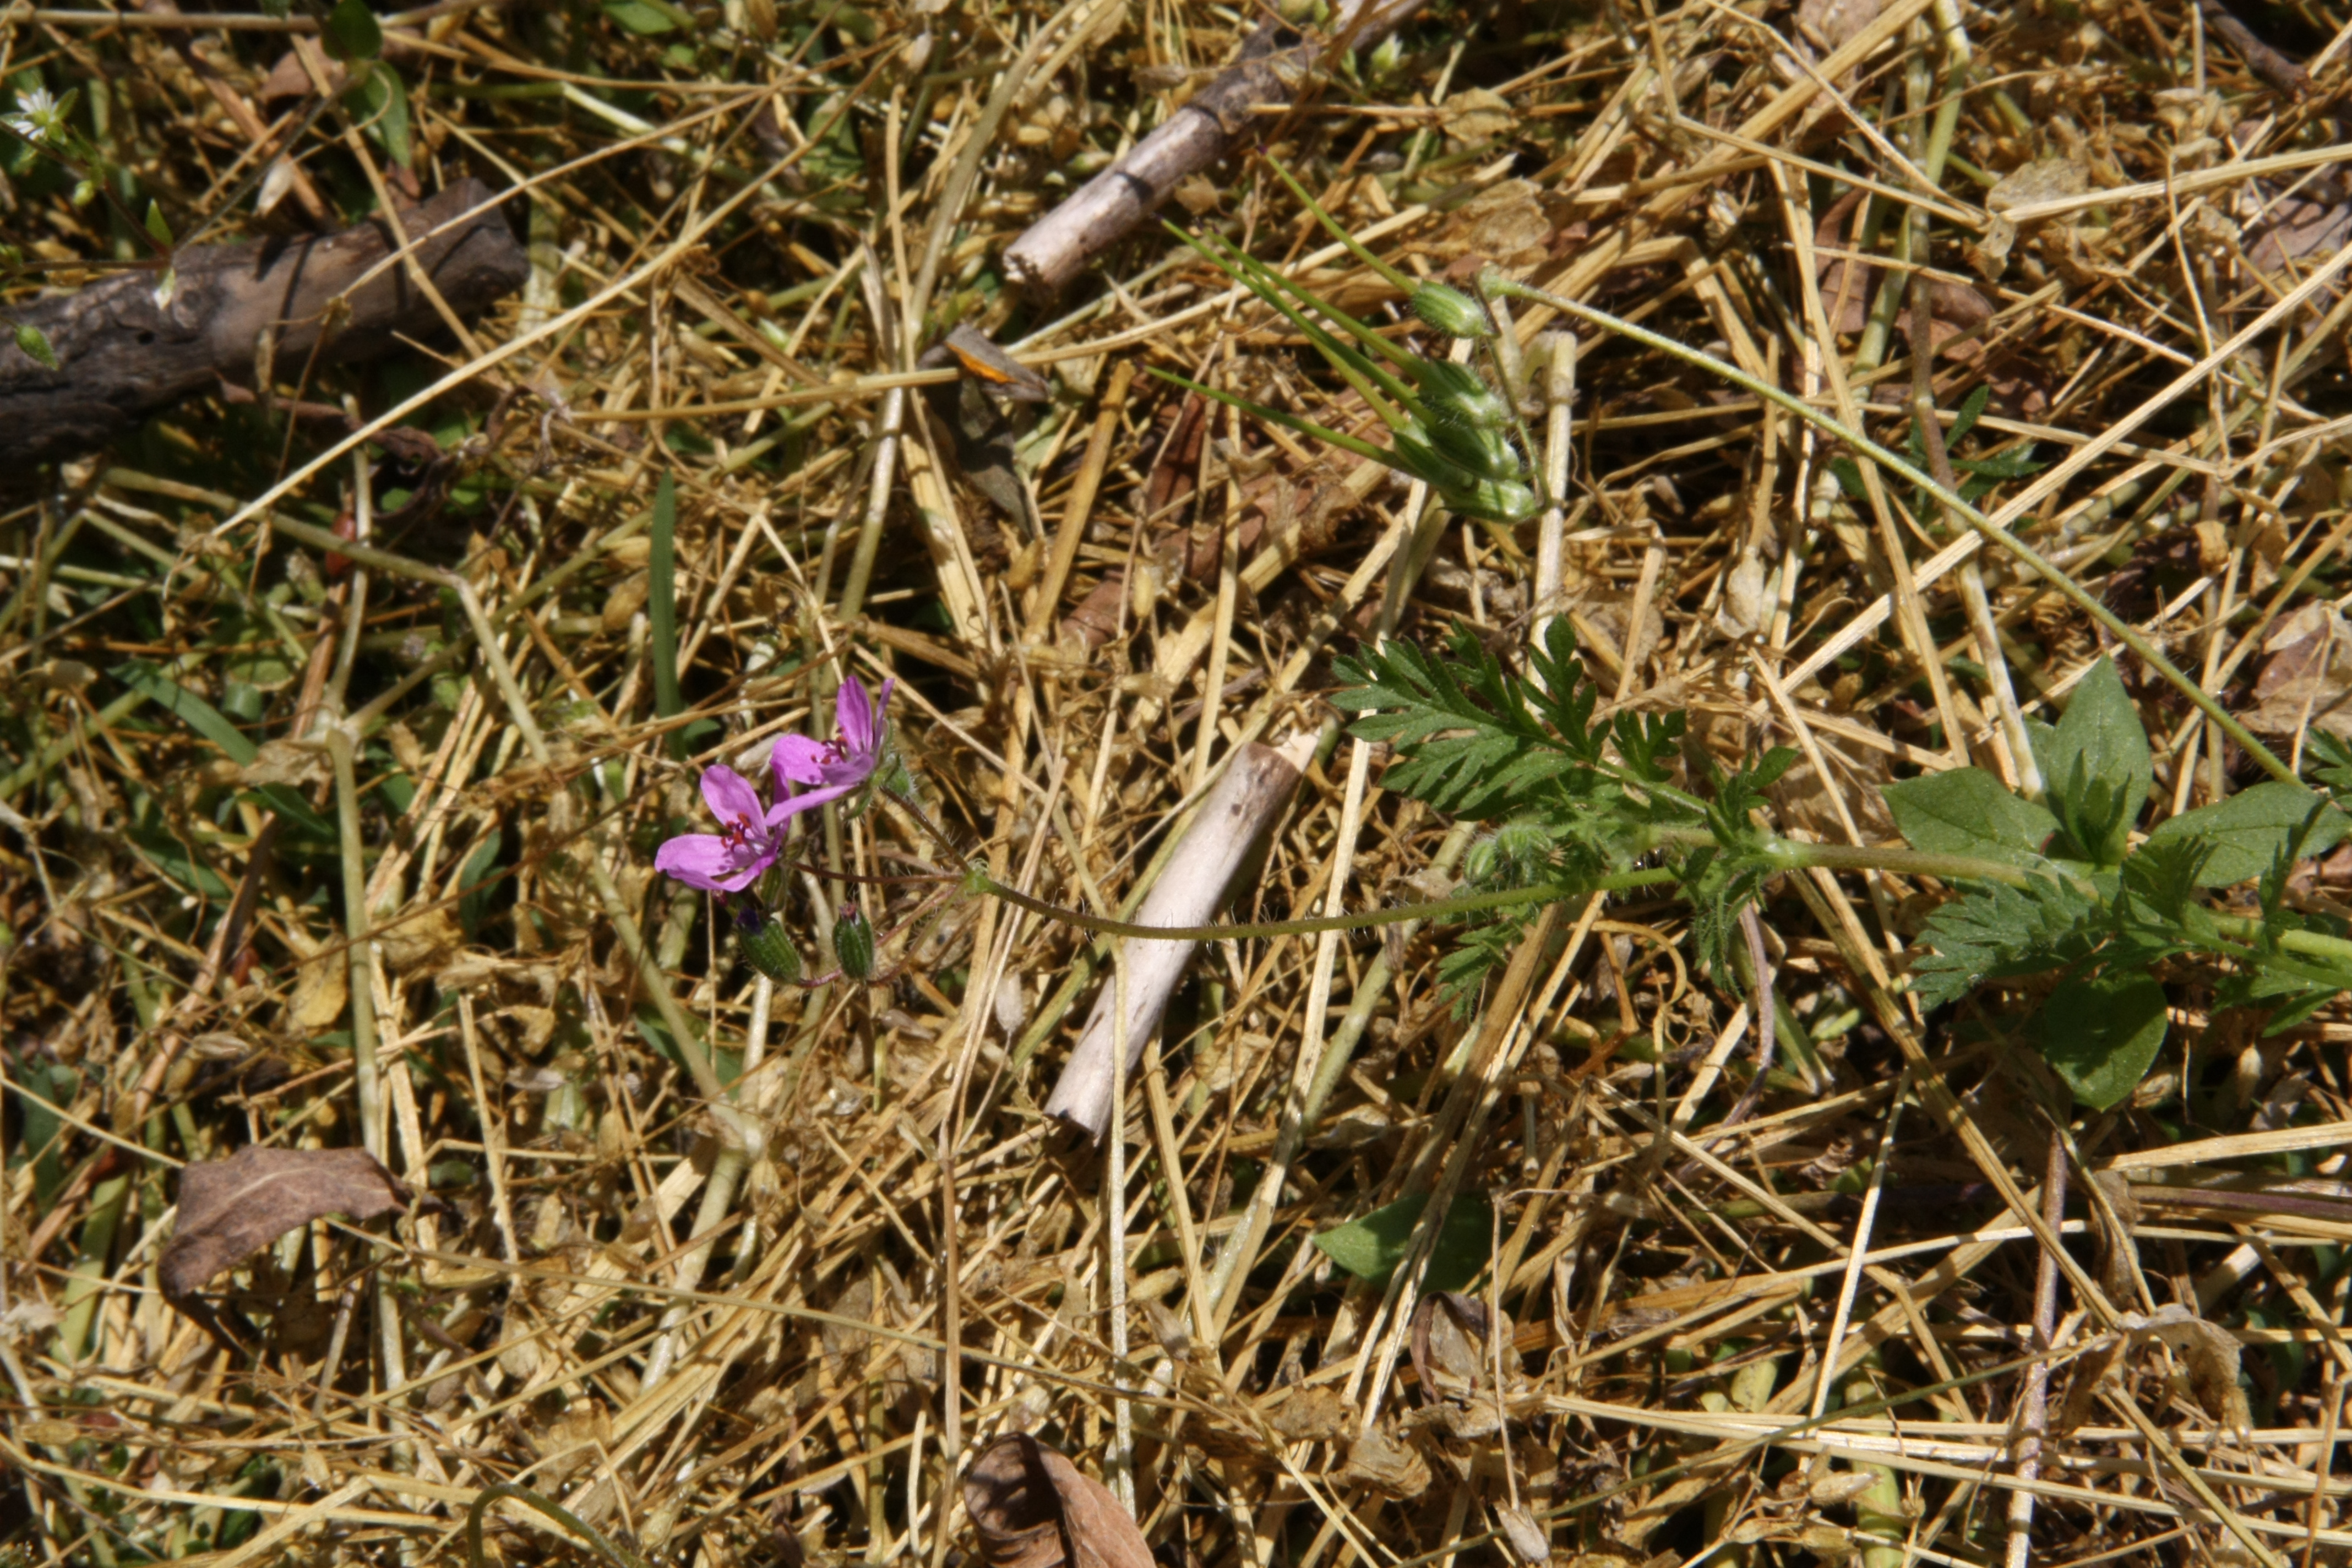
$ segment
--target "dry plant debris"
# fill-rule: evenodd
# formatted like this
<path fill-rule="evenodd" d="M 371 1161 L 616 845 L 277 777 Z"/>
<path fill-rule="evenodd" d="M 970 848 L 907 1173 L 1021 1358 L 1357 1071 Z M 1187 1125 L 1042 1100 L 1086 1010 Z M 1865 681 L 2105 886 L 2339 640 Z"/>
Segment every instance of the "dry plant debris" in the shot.
<path fill-rule="evenodd" d="M 1969 879 L 1887 856 L 1932 797 L 1955 830 L 2070 835 L 2153 867 L 2198 811 L 2239 811 L 2235 886 L 2178 880 L 2222 941 L 2290 917 L 2323 946 L 2352 914 L 2352 849 L 2289 857 L 2258 750 L 2318 781 L 2352 739 L 2349 11 L 2231 0 L 1429 5 L 1375 48 L 1280 54 L 1283 106 L 1218 103 L 1236 156 L 1175 183 L 1167 213 L 1436 361 L 1394 278 L 1328 240 L 1276 164 L 1386 266 L 1419 281 L 1523 286 L 1496 345 L 1547 508 L 1522 521 L 1450 518 L 1384 468 L 1174 386 L 1154 370 L 1379 445 L 1382 423 L 1294 323 L 1149 224 L 1108 247 L 1056 299 L 1024 298 L 1004 259 L 1026 230 L 1210 85 L 1252 35 L 1322 40 L 1328 8 L 908 0 L 173 6 L 0 15 L 0 375 L 45 369 L 52 298 L 111 286 L 159 313 L 196 308 L 197 248 L 387 226 L 478 180 L 529 264 L 511 295 L 452 304 L 401 260 L 403 299 L 427 306 L 388 358 L 341 363 L 339 308 L 239 336 L 210 380 L 96 451 L 0 475 L 1 1552 L 24 1563 L 446 1562 L 518 1562 L 1367 1564 L 2352 1562 L 2346 1463 L 2352 1010 L 2242 983 L 2286 949 L 2158 953 L 2105 993 L 1958 941 Z M 1043 1113 L 1089 1010 L 1116 1019 L 1120 942 L 962 886 L 966 867 L 1060 910 L 1133 912 L 1232 758 L 1295 742 L 1302 779 L 1225 918 L 1284 921 L 1432 902 L 1513 873 L 1529 841 L 1407 789 L 1410 749 L 1351 731 L 1334 659 L 1462 645 L 1520 678 L 1571 631 L 1609 736 L 1652 737 L 1665 787 L 1750 776 L 1746 823 L 1815 857 L 1709 906 L 1632 886 L 1475 928 L 1439 920 L 1203 942 L 1146 1039 L 1099 1145 Z M 655 873 L 665 840 L 705 831 L 704 770 L 762 776 L 780 736 L 828 742 L 844 683 L 890 679 L 895 773 L 801 819 L 769 910 L 823 984 L 780 984 L 740 961 L 738 906 Z M 2029 813 L 2041 741 L 2068 719 L 2131 776 L 2133 814 Z M 206 1183 L 293 1161 L 366 1174 L 281 1208 Z M 2054 584 L 1931 491 L 1753 387 L 1868 437 L 2055 565 Z"/>

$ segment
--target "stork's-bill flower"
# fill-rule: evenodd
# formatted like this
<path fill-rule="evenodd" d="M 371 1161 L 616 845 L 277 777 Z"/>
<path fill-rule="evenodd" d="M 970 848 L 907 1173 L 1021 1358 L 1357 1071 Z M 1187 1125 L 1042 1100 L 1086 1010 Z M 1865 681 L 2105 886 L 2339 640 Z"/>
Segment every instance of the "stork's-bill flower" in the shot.
<path fill-rule="evenodd" d="M 782 850 L 788 818 L 806 806 L 789 799 L 763 808 L 751 784 L 725 765 L 714 765 L 704 772 L 701 785 L 705 802 L 723 826 L 721 834 L 688 834 L 672 837 L 662 845 L 656 857 L 656 868 L 675 879 L 708 891 L 735 892 L 747 887 L 776 860 Z"/>
<path fill-rule="evenodd" d="M 837 737 L 825 743 L 803 735 L 785 735 L 776 741 L 772 758 L 780 799 L 788 797 L 796 811 L 842 797 L 864 784 L 881 764 L 887 729 L 885 715 L 896 678 L 886 679 L 877 700 L 853 676 L 842 684 L 836 700 Z M 796 786 L 812 786 L 807 794 L 793 794 Z"/>

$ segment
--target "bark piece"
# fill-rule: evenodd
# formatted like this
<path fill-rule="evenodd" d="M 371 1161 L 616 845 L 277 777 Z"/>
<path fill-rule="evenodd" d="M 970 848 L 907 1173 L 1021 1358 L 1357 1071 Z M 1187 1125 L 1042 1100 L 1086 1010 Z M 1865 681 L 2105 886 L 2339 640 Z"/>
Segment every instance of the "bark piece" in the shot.
<path fill-rule="evenodd" d="M 1153 1568 L 1153 1558 L 1133 1519 L 1107 1488 L 1080 1472 L 1065 1456 L 1041 1446 L 1030 1434 L 1016 1433 L 999 1437 L 978 1454 L 962 1479 L 965 1501 L 979 1536 L 982 1552 L 991 1568 Z"/>
<path fill-rule="evenodd" d="M 346 296 L 349 310 L 321 357 L 342 363 L 383 354 L 405 337 L 437 336 L 442 320 L 400 263 L 384 266 L 362 284 L 359 280 L 395 249 L 389 226 L 373 219 L 330 237 L 182 248 L 174 259 L 178 288 L 167 308 L 155 304 L 156 274 L 146 269 L 117 274 L 73 293 L 33 301 L 15 319 L 45 333 L 59 363 L 51 371 L 11 343 L 0 344 L 0 472 L 100 447 L 147 416 L 189 395 L 252 376 L 257 342 L 265 330 L 275 329 L 274 363 L 281 368 L 304 364 L 327 322 L 331 300 Z M 526 279 L 528 260 L 484 184 L 469 177 L 401 216 L 420 267 L 459 318 L 474 318 Z"/>
<path fill-rule="evenodd" d="M 1187 927 L 1207 924 L 1226 903 L 1263 838 L 1284 810 L 1297 783 L 1306 758 L 1255 743 L 1244 747 L 1198 812 L 1134 921 L 1148 926 Z M 1044 1110 L 1098 1141 L 1111 1117 L 1118 984 L 1106 977 L 1084 1032 Z M 1124 939 L 1127 1070 L 1130 1077 L 1198 943 L 1191 940 Z"/>
<path fill-rule="evenodd" d="M 1266 106 L 1287 107 L 1296 100 L 1327 47 L 1270 22 L 1251 34 L 1236 60 L 1145 139 L 1021 236 L 1003 254 L 1008 277 L 1034 293 L 1050 294 L 1066 284 L 1097 255 L 1116 242 L 1170 197 L 1180 184 L 1218 162 L 1259 117 L 1253 111 Z M 1371 47 L 1416 12 L 1423 0 L 1345 0 L 1333 16 L 1332 36 L 1359 49 Z"/>
<path fill-rule="evenodd" d="M 168 1300 L 185 1313 L 194 1294 L 214 1278 L 298 1226 L 337 1213 L 358 1223 L 406 1209 L 411 1194 L 375 1158 L 361 1149 L 293 1150 L 247 1146 L 227 1160 L 192 1163 L 182 1172 L 176 1226 L 159 1260 L 159 1280 Z"/>

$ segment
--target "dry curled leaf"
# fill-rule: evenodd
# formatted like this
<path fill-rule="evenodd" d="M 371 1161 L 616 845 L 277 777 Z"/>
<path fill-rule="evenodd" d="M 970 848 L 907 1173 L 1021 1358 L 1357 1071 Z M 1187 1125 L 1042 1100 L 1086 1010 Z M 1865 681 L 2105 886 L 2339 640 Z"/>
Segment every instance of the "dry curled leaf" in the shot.
<path fill-rule="evenodd" d="M 1427 1491 L 1433 1479 L 1427 1463 L 1410 1442 L 1376 1428 L 1356 1438 L 1340 1475 L 1342 1483 L 1362 1485 L 1396 1500 L 1409 1500 Z"/>
<path fill-rule="evenodd" d="M 194 1163 L 182 1172 L 176 1227 L 159 1261 L 159 1280 L 167 1298 L 181 1307 L 211 1279 L 296 1227 L 334 1214 L 360 1222 L 405 1209 L 411 1194 L 373 1156 L 360 1149 L 290 1150 L 247 1146 L 226 1161 Z"/>
<path fill-rule="evenodd" d="M 1798 9 L 1798 25 L 1812 42 L 1828 51 L 1840 48 L 1874 21 L 1881 8 L 1879 0 L 1804 0 Z"/>
<path fill-rule="evenodd" d="M 1505 1505 L 1496 1508 L 1496 1514 L 1498 1525 L 1514 1555 L 1528 1568 L 1538 1568 L 1549 1562 L 1551 1554 L 1548 1531 L 1529 1513 L 1519 1508 Z"/>
<path fill-rule="evenodd" d="M 2252 690 L 2253 705 L 2240 715 L 2243 722 L 2259 736 L 2292 738 L 2307 724 L 2340 736 L 2352 736 L 2352 626 L 2326 603 L 2305 604 L 2272 631 L 2262 645 L 2265 658 Z"/>
<path fill-rule="evenodd" d="M 2252 1428 L 2251 1410 L 2238 1379 L 2242 1345 L 2235 1336 L 2221 1326 L 2192 1315 L 2179 1304 L 2168 1304 L 2146 1319 L 2146 1327 L 2167 1344 L 2182 1362 L 2193 1398 L 2217 1426 L 2242 1435 Z"/>
<path fill-rule="evenodd" d="M 331 775 L 331 763 L 323 747 L 302 742 L 275 739 L 263 744 L 254 760 L 237 768 L 238 783 L 254 787 L 279 784 L 304 787 L 320 783 Z"/>
<path fill-rule="evenodd" d="M 1064 1456 L 1042 1446 L 1027 1433 L 1013 1433 L 997 1439 L 981 1451 L 964 1474 L 964 1498 L 990 1568 L 1152 1568 L 1152 1557 L 1135 1522 L 1106 1487 L 1083 1474 Z"/>
<path fill-rule="evenodd" d="M 1355 1414 L 1338 1392 L 1326 1385 L 1316 1384 L 1296 1388 L 1269 1412 L 1269 1423 L 1281 1436 L 1294 1442 L 1332 1441 L 1346 1436 L 1355 1426 Z"/>

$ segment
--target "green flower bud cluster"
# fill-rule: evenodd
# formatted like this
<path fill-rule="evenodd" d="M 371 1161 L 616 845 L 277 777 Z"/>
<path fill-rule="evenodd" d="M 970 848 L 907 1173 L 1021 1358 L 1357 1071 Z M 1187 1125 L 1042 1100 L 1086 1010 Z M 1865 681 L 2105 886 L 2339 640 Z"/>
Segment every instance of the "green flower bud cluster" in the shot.
<path fill-rule="evenodd" d="M 1525 456 L 1513 434 L 1517 423 L 1507 401 L 1468 365 L 1426 358 L 1401 347 L 1213 234 L 1198 239 L 1171 227 L 1171 232 L 1252 291 L 1297 328 L 1389 426 L 1391 445 L 1385 447 L 1161 371 L 1163 378 L 1273 423 L 1339 447 L 1427 484 L 1444 506 L 1459 514 L 1513 523 L 1533 515 L 1540 507 Z M 1276 171 L 1332 233 L 1408 298 L 1413 312 L 1431 326 L 1458 339 L 1491 339 L 1494 326 L 1482 302 L 1449 285 L 1411 279 L 1358 245 L 1277 164 Z"/>

